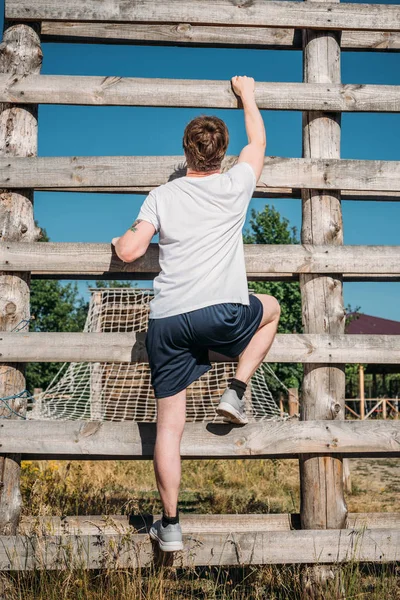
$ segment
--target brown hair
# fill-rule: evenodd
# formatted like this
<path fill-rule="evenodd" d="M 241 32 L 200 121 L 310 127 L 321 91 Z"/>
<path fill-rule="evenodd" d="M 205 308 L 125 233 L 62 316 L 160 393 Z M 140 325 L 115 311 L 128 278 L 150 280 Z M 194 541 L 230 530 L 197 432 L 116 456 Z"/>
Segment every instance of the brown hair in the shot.
<path fill-rule="evenodd" d="M 226 124 L 219 117 L 202 115 L 192 120 L 185 128 L 183 139 L 183 147 L 185 154 L 188 168 L 197 171 L 208 171 L 215 170 L 219 168 L 226 152 L 229 141 L 229 134 Z"/>

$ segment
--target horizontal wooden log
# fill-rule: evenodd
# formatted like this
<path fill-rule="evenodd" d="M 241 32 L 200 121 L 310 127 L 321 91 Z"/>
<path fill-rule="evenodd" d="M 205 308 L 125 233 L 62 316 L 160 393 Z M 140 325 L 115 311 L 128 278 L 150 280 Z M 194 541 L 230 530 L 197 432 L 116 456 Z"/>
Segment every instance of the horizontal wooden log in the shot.
<path fill-rule="evenodd" d="M 368 529 L 267 532 L 252 531 L 237 533 L 214 533 L 209 529 L 200 533 L 183 535 L 184 550 L 162 556 L 147 534 L 114 534 L 39 536 L 0 536 L 0 569 L 5 571 L 41 569 L 54 570 L 69 568 L 108 569 L 153 567 L 155 563 L 179 567 L 202 565 L 232 565 L 236 566 L 266 564 L 342 563 L 351 561 L 388 563 L 398 561 L 400 557 L 400 530 Z"/>
<path fill-rule="evenodd" d="M 144 340 L 146 333 L 82 333 L 36 332 L 24 333 L 0 332 L 0 355 L 2 362 L 147 362 L 147 357 Z M 265 362 L 304 363 L 337 363 L 400 364 L 400 335 L 335 335 L 313 334 L 279 334 L 276 338 Z M 214 362 L 229 362 L 231 359 L 210 352 L 210 359 Z"/>
<path fill-rule="evenodd" d="M 233 92 L 229 81 L 174 79 L 139 78 L 48 75 L 21 77 L 4 74 L 0 76 L 0 102 L 31 104 L 119 105 L 165 107 L 242 108 L 242 104 Z M 329 84 L 315 83 L 257 82 L 255 96 L 259 109 L 282 110 L 313 110 L 355 112 L 400 112 L 400 86 L 391 85 Z"/>
<path fill-rule="evenodd" d="M 208 422 L 202 423 L 186 423 L 181 445 L 181 456 L 186 459 L 229 458 L 294 457 L 301 453 L 326 455 L 335 454 L 358 456 L 400 456 L 400 420 L 373 421 L 271 421 L 265 420 L 238 427 L 232 424 Z M 101 458 L 152 459 L 156 435 L 156 423 L 79 421 L 23 420 L 9 421 L 5 419 L 0 428 L 1 452 L 6 454 L 18 452 L 28 459 L 49 457 L 83 459 Z"/>
<path fill-rule="evenodd" d="M 400 192 L 393 191 L 387 192 L 388 191 L 350 190 L 345 190 L 341 192 L 341 200 L 364 201 L 371 201 L 388 202 L 400 200 Z M 98 187 L 94 186 L 90 187 L 79 188 L 71 187 L 56 188 L 58 192 L 67 192 L 92 193 L 124 193 L 144 195 L 157 186 L 146 185 L 141 187 L 127 186 L 115 187 L 111 186 L 107 187 Z M 257 188 L 253 194 L 253 198 L 270 198 L 297 199 L 301 199 L 301 190 L 294 188 L 282 188 L 273 187 L 269 188 Z M 51 193 L 52 190 L 38 187 L 38 191 Z"/>
<path fill-rule="evenodd" d="M 144 0 L 127 2 L 123 0 L 111 0 L 101 3 L 97 0 L 87 0 L 83 3 L 79 0 L 71 0 L 67 3 L 60 1 L 37 0 L 33 3 L 28 0 L 5 0 L 5 17 L 10 20 L 35 21 L 49 20 L 64 21 L 98 21 L 137 23 L 189 23 L 193 24 L 289 27 L 300 28 L 387 31 L 400 31 L 400 7 L 396 5 L 316 3 L 310 6 L 297 2 L 287 1 L 283 2 L 254 0 L 248 5 L 230 0 L 221 0 L 217 3 L 209 3 L 205 11 L 204 0 L 191 0 L 187 3 L 180 0 L 166 0 L 154 6 L 154 0 Z"/>
<path fill-rule="evenodd" d="M 119 156 L 74 157 L 33 157 L 29 158 L 11 157 L 0 157 L 0 188 L 12 189 L 29 188 L 46 188 L 50 189 L 96 187 L 157 186 L 187 174 L 184 157 L 174 156 Z M 263 171 L 257 183 L 257 189 L 264 189 L 274 187 L 288 188 L 335 189 L 390 191 L 400 191 L 400 161 L 317 159 L 266 157 Z M 224 171 L 232 166 L 237 159 L 231 156 L 225 159 L 223 163 Z"/>
<path fill-rule="evenodd" d="M 83 273 L 73 274 L 64 272 L 59 274 L 51 273 L 42 273 L 35 271 L 31 273 L 32 279 L 39 280 L 87 280 L 89 277 L 92 278 L 99 276 L 95 273 Z M 400 282 L 400 276 L 393 274 L 376 274 L 372 275 L 358 274 L 344 274 L 343 279 L 347 282 Z M 274 273 L 268 273 L 263 275 L 255 277 L 248 277 L 249 281 L 269 281 L 290 282 L 299 281 L 300 274 Z M 102 279 L 108 281 L 114 281 L 116 278 L 128 281 L 137 281 L 139 278 L 136 272 L 106 272 L 101 274 Z M 140 280 L 154 280 L 154 274 L 144 273 L 140 275 Z"/>
<path fill-rule="evenodd" d="M 161 514 L 153 514 L 141 513 L 139 514 L 96 516 L 69 516 L 65 517 L 51 516 L 34 517 L 30 516 L 23 516 L 19 525 L 18 533 L 24 535 L 44 535 L 81 534 L 88 535 L 122 533 L 132 532 L 132 527 L 139 533 L 146 533 L 153 522 L 161 518 Z M 181 513 L 180 518 L 181 527 L 184 534 L 202 534 L 208 530 L 214 533 L 238 533 L 252 531 L 288 531 L 300 529 L 300 514 L 203 514 Z M 400 513 L 349 513 L 347 519 L 347 528 L 390 529 L 400 529 Z"/>
<path fill-rule="evenodd" d="M 262 49 L 289 49 L 302 50 L 301 31 L 290 28 L 205 26 L 193 25 L 189 23 L 169 24 L 124 24 L 120 23 L 41 21 L 41 38 L 43 42 L 74 42 L 155 45 L 208 46 Z M 341 51 L 400 51 L 400 33 L 355 31 L 348 30 L 342 32 L 341 41 Z"/>
<path fill-rule="evenodd" d="M 270 274 L 280 277 L 297 275 L 301 273 L 344 273 L 348 276 L 355 275 L 358 280 L 362 277 L 368 279 L 376 274 L 387 278 L 400 276 L 400 246 L 325 246 L 245 244 L 244 249 L 247 275 L 250 280 L 259 280 Z M 153 277 L 160 272 L 158 244 L 151 244 L 143 257 L 131 263 L 124 263 L 117 257 L 110 244 L 98 243 L 62 243 L 58 242 L 32 243 L 4 242 L 0 247 L 0 269 L 6 271 L 30 271 L 40 276 L 55 275 L 102 277 L 107 273 L 124 277 L 131 272 L 138 279 Z"/>

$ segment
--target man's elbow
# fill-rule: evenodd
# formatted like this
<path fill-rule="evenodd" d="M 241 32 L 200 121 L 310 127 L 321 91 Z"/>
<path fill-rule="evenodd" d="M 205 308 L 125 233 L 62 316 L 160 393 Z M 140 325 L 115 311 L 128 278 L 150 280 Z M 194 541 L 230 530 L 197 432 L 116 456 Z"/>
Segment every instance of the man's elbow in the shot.
<path fill-rule="evenodd" d="M 264 152 L 266 149 L 266 139 L 261 138 L 257 140 L 253 143 L 262 149 Z"/>
<path fill-rule="evenodd" d="M 146 249 L 141 248 L 137 248 L 128 250 L 129 249 L 120 249 L 116 246 L 116 253 L 120 260 L 124 262 L 130 263 L 135 261 L 145 254 Z"/>

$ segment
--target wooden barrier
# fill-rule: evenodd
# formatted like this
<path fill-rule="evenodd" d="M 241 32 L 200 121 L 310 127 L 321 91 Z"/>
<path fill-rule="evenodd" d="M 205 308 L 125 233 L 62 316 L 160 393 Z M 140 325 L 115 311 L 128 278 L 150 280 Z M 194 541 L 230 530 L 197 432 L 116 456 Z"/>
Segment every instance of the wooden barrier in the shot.
<path fill-rule="evenodd" d="M 291 28 L 265 27 L 246 27 L 202 25 L 193 25 L 189 23 L 167 24 L 127 24 L 121 23 L 87 22 L 41 21 L 41 38 L 43 42 L 114 43 L 152 45 L 173 45 L 207 47 L 205 46 L 237 48 L 272 49 L 302 50 L 301 30 Z M 341 51 L 349 51 L 396 52 L 400 50 L 400 34 L 393 32 L 388 32 L 344 30 L 341 37 Z"/>
<path fill-rule="evenodd" d="M 343 493 L 342 456 L 400 456 L 400 421 L 340 421 L 344 414 L 344 363 L 400 363 L 400 336 L 368 336 L 344 335 L 342 280 L 399 280 L 399 247 L 343 247 L 340 200 L 400 200 L 400 161 L 340 160 L 340 113 L 353 111 L 400 112 L 399 86 L 343 85 L 340 81 L 340 49 L 400 50 L 400 5 L 374 5 L 331 2 L 235 2 L 223 0 L 204 9 L 204 0 L 127 2 L 123 0 L 48 1 L 6 0 L 6 29 L 0 91 L 1 115 L 4 137 L 0 159 L 0 188 L 7 224 L 1 245 L 0 264 L 2 281 L 10 277 L 12 293 L 3 309 L 8 318 L 21 308 L 15 295 L 16 283 L 34 277 L 60 278 L 121 275 L 151 279 L 160 269 L 155 245 L 136 263 L 121 265 L 107 244 L 37 244 L 31 209 L 32 190 L 125 192 L 142 194 L 187 172 L 182 156 L 74 157 L 36 157 L 36 103 L 67 104 L 241 108 L 228 82 L 38 75 L 42 55 L 35 30 L 41 30 L 44 39 L 147 43 L 303 49 L 304 83 L 257 83 L 257 102 L 262 109 L 303 111 L 303 158 L 267 157 L 254 196 L 303 198 L 302 246 L 246 246 L 246 266 L 249 279 L 301 280 L 305 334 L 278 335 L 267 359 L 271 362 L 303 362 L 305 366 L 301 421 L 251 423 L 243 427 L 218 423 L 187 423 L 182 441 L 182 458 L 301 458 L 301 516 L 229 517 L 206 516 L 183 519 L 185 551 L 172 557 L 173 565 L 212 564 L 314 563 L 318 565 L 351 560 L 398 561 L 400 544 L 399 516 L 348 516 Z M 6 420 L 0 424 L 0 443 L 3 478 L 0 499 L 0 533 L 15 533 L 19 511 L 18 461 L 24 458 L 152 459 L 156 432 L 155 423 Z M 119 518 L 124 534 L 108 530 L 98 533 L 79 522 L 62 536 L 59 529 L 50 536 L 22 528 L 19 536 L 0 536 L 0 567 L 4 569 L 56 568 L 81 561 L 89 568 L 152 565 L 155 557 L 146 534 L 132 533 Z M 119 362 L 146 361 L 144 334 L 82 333 L 14 333 L 0 332 L 0 360 L 21 374 L 26 361 Z M 28 215 L 29 226 L 22 232 L 17 216 Z M 234 164 L 236 156 L 223 161 L 224 171 Z M 121 549 L 118 555 L 107 551 L 117 543 Z M 0 385 L 4 390 L 8 380 L 3 374 Z M 211 353 L 210 360 L 227 360 Z M 28 294 L 23 290 L 23 312 Z M 391 405 L 383 399 L 384 412 Z M 12 21 L 25 23 L 10 27 Z"/>
<path fill-rule="evenodd" d="M 138 533 L 146 533 L 153 522 L 161 518 L 161 514 L 153 514 L 142 513 L 138 514 L 98 516 L 100 515 L 59 517 L 43 516 L 38 517 L 22 516 L 18 532 L 23 535 L 39 535 L 81 534 L 88 535 L 103 534 L 128 533 L 134 530 Z M 300 515 L 295 513 L 283 514 L 204 514 L 182 513 L 180 517 L 183 533 L 202 533 L 210 530 L 215 533 L 233 533 L 246 532 L 254 530 L 265 532 L 269 531 L 282 532 L 301 529 Z M 390 530 L 400 527 L 400 513 L 348 513 L 347 528 L 354 529 L 383 529 Z"/>
<path fill-rule="evenodd" d="M 9 189 L 31 188 L 40 189 L 76 188 L 80 189 L 86 187 L 97 189 L 110 186 L 135 187 L 158 186 L 184 174 L 186 170 L 184 158 L 179 156 L 98 156 L 93 157 L 62 157 L 0 158 L 0 186 Z M 271 187 L 331 190 L 345 189 L 350 190 L 400 191 L 400 161 L 326 159 L 265 157 L 263 171 L 257 183 L 259 189 Z M 231 166 L 237 157 L 227 157 L 224 162 L 224 168 Z"/>
<path fill-rule="evenodd" d="M 123 0 L 111 0 L 105 3 L 99 4 L 98 0 L 70 0 L 66 5 L 61 0 L 50 2 L 43 0 L 35 0 L 35 4 L 27 0 L 5 0 L 5 18 L 11 20 L 40 21 L 44 20 L 67 21 L 97 21 L 138 23 L 178 23 L 187 22 L 195 24 L 213 24 L 228 25 L 288 27 L 316 29 L 391 31 L 400 31 L 400 9 L 398 5 L 350 4 L 317 2 L 313 6 L 287 1 L 283 2 L 256 0 L 249 6 L 233 3 L 229 0 L 220 0 L 218 4 L 209 4 L 205 12 L 203 0 L 178 1 L 168 0 L 158 4 L 155 11 L 153 0 L 143 0 L 139 3 L 128 3 Z"/>
<path fill-rule="evenodd" d="M 181 446 L 182 458 L 278 458 L 291 458 L 303 453 L 323 455 L 380 456 L 400 456 L 400 422 L 395 420 L 365 421 L 291 421 L 261 421 L 243 426 L 221 423 L 186 423 Z M 27 420 L 5 421 L 0 426 L 1 452 L 9 453 L 19 452 L 26 459 L 72 458 L 77 460 L 98 458 L 102 459 L 120 458 L 129 459 L 152 459 L 156 433 L 156 423 L 119 422 Z"/>
<path fill-rule="evenodd" d="M 373 415 L 380 412 L 382 413 L 382 418 L 386 419 L 390 417 L 397 419 L 399 418 L 399 411 L 396 405 L 397 399 L 383 398 L 347 398 L 345 407 L 348 412 L 355 417 L 362 420 L 367 419 Z M 360 403 L 359 414 L 348 405 L 350 403 Z M 366 412 L 367 402 L 369 406 Z"/>
<path fill-rule="evenodd" d="M 201 533 L 187 533 L 183 535 L 184 549 L 167 557 L 167 566 L 186 567 L 200 565 L 230 565 L 234 566 L 289 563 L 300 564 L 314 563 L 323 564 L 335 562 L 341 563 L 355 561 L 393 562 L 399 560 L 400 530 L 373 529 L 266 532 L 215 533 L 209 530 Z M 92 535 L 64 535 L 42 537 L 32 536 L 0 537 L 0 570 L 65 569 L 66 564 L 80 568 L 97 569 L 135 568 L 152 566 L 158 561 L 147 535 L 139 534 L 98 534 Z"/>
<path fill-rule="evenodd" d="M 145 333 L 78 333 L 68 332 L 64 333 L 46 332 L 13 333 L 5 332 L 0 334 L 0 351 L 2 362 L 147 362 L 147 356 L 145 350 Z M 340 335 L 318 334 L 278 334 L 267 357 L 264 362 L 307 363 L 347 363 L 400 364 L 400 335 Z M 210 351 L 209 355 L 212 362 L 227 362 L 235 360 Z"/>
<path fill-rule="evenodd" d="M 274 279 L 283 279 L 296 278 L 303 273 L 346 273 L 346 279 L 367 280 L 376 277 L 391 279 L 400 279 L 400 246 L 357 246 L 277 245 L 247 244 L 245 248 L 245 258 L 247 275 L 250 280 L 261 280 L 267 277 Z M 7 242 L 0 246 L 0 268 L 5 271 L 15 271 L 28 269 L 43 278 L 49 275 L 69 277 L 74 278 L 79 275 L 102 277 L 106 273 L 134 274 L 139 278 L 152 278 L 160 272 L 158 244 L 151 244 L 143 257 L 131 263 L 125 263 L 118 258 L 109 243 L 73 243 L 49 242 L 45 243 Z"/>
<path fill-rule="evenodd" d="M 154 107 L 204 107 L 237 109 L 243 106 L 232 90 L 230 82 L 225 81 L 207 80 L 200 81 L 183 79 L 174 80 L 168 79 L 144 78 L 98 77 L 46 75 L 23 77 L 0 75 L 0 102 L 9 102 L 47 104 L 155 106 Z M 313 83 L 271 83 L 257 82 L 256 87 L 256 100 L 259 108 L 279 110 L 316 110 L 354 112 L 366 111 L 371 112 L 400 112 L 400 86 L 390 85 L 365 85 Z"/>

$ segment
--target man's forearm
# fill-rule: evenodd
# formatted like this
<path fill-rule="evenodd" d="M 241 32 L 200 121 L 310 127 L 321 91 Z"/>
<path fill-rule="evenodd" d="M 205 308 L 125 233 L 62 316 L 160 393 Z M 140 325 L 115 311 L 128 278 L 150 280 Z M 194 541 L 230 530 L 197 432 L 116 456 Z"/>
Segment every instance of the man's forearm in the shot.
<path fill-rule="evenodd" d="M 242 97 L 242 101 L 244 110 L 245 125 L 249 143 L 258 143 L 266 145 L 266 133 L 263 119 L 257 105 L 253 94 Z"/>

